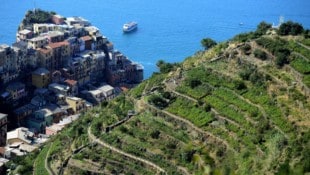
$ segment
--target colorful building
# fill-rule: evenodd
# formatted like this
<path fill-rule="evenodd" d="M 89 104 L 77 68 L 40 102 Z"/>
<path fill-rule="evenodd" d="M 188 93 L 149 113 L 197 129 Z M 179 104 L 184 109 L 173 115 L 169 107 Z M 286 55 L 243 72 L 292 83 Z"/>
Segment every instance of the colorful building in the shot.
<path fill-rule="evenodd" d="M 38 88 L 46 88 L 50 82 L 50 72 L 45 68 L 40 68 L 36 69 L 33 73 L 32 71 L 32 85 Z"/>
<path fill-rule="evenodd" d="M 85 99 L 84 101 L 83 99 L 76 97 L 66 97 L 66 101 L 67 103 L 71 108 L 74 112 L 75 114 L 80 112 L 84 110 L 85 109 L 86 109 Z"/>
<path fill-rule="evenodd" d="M 0 113 L 0 147 L 4 147 L 6 145 L 7 133 L 7 114 Z"/>

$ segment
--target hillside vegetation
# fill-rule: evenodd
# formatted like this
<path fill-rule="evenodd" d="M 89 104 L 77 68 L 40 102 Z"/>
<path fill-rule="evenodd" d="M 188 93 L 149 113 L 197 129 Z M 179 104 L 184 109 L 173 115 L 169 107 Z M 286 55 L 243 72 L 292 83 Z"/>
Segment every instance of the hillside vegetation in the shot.
<path fill-rule="evenodd" d="M 204 46 L 206 50 L 198 52 L 181 63 L 167 63 L 161 60 L 157 63 L 160 70 L 135 88 L 119 96 L 108 103 L 104 103 L 84 113 L 80 119 L 51 140 L 43 149 L 41 153 L 32 154 L 24 159 L 15 161 L 19 168 L 15 169 L 23 174 L 32 174 L 32 171 L 46 173 L 41 167 L 42 161 L 37 161 L 45 158 L 49 168 L 56 174 L 209 174 L 301 174 L 310 173 L 310 48 L 309 31 L 302 29 L 295 23 L 289 22 L 277 32 L 269 24 L 262 22 L 255 32 L 241 34 L 224 43 L 215 43 L 207 39 L 201 44 L 212 43 L 212 45 Z M 27 170 L 23 165 L 31 165 L 35 165 Z"/>

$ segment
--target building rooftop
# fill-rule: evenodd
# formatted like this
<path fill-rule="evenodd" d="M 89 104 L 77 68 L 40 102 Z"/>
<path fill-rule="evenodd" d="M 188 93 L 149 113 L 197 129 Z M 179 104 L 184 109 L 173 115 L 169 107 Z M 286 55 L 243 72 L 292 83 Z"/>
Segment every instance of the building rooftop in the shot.
<path fill-rule="evenodd" d="M 93 39 L 88 35 L 86 36 L 81 37 L 79 38 L 85 41 L 89 41 Z"/>
<path fill-rule="evenodd" d="M 29 41 L 34 42 L 39 41 L 46 40 L 46 37 L 44 36 L 38 36 L 36 37 L 35 37 L 29 40 Z"/>
<path fill-rule="evenodd" d="M 39 110 L 35 111 L 35 113 L 40 113 L 45 117 L 55 114 L 59 113 L 64 112 L 62 109 L 57 106 L 53 104 L 50 104 L 48 105 L 43 108 Z"/>
<path fill-rule="evenodd" d="M 34 111 L 37 107 L 32 104 L 27 104 L 25 105 L 20 107 L 14 110 L 14 113 L 18 115 L 21 114 L 22 114 L 30 110 Z"/>
<path fill-rule="evenodd" d="M 96 27 L 94 26 L 89 26 L 84 28 L 86 29 L 84 30 L 92 32 L 95 31 L 95 32 L 100 30 Z"/>
<path fill-rule="evenodd" d="M 68 79 L 64 81 L 66 83 L 71 86 L 73 86 L 77 84 L 77 81 L 76 80 Z"/>
<path fill-rule="evenodd" d="M 48 109 L 54 114 L 62 112 L 64 112 L 61 108 L 54 104 L 50 104 L 45 107 Z"/>
<path fill-rule="evenodd" d="M 59 18 L 64 18 L 64 17 L 58 14 L 52 16 Z"/>
<path fill-rule="evenodd" d="M 51 73 L 45 68 L 39 68 L 37 69 L 32 73 L 38 75 L 43 75 Z"/>
<path fill-rule="evenodd" d="M 7 117 L 7 114 L 0 113 L 0 120 L 2 120 L 2 119 Z"/>
<path fill-rule="evenodd" d="M 20 31 L 19 30 L 19 34 L 28 35 L 26 34 L 32 33 L 32 31 L 25 29 Z"/>
<path fill-rule="evenodd" d="M 31 104 L 32 104 L 39 107 L 44 105 L 46 102 L 44 97 L 42 96 L 37 95 L 35 96 L 31 99 Z"/>
<path fill-rule="evenodd" d="M 103 92 L 107 92 L 115 90 L 113 89 L 115 88 L 107 84 L 105 84 L 101 86 L 97 89 Z"/>
<path fill-rule="evenodd" d="M 15 43 L 14 42 L 13 47 L 15 47 L 21 49 L 26 49 L 28 45 L 27 43 L 23 41 L 20 41 Z"/>
<path fill-rule="evenodd" d="M 47 48 L 41 48 L 37 49 L 38 51 L 39 52 L 45 54 L 47 54 L 51 52 L 52 50 L 49 48 L 45 49 Z"/>
<path fill-rule="evenodd" d="M 67 41 L 64 41 L 60 42 L 52 43 L 48 44 L 49 47 L 53 49 L 56 48 L 61 47 L 66 45 L 70 45 L 69 44 Z"/>
<path fill-rule="evenodd" d="M 43 115 L 44 117 L 49 116 L 51 116 L 53 114 L 52 111 L 47 108 L 45 108 L 35 111 L 35 113 L 39 113 Z"/>
<path fill-rule="evenodd" d="M 34 94 L 42 95 L 46 95 L 49 91 L 48 89 L 44 88 L 37 88 L 34 92 Z"/>
<path fill-rule="evenodd" d="M 64 118 L 56 125 L 63 126 L 64 126 L 71 123 L 79 118 L 80 114 L 75 114 L 77 115 L 72 115 Z"/>
<path fill-rule="evenodd" d="M 73 22 L 81 22 L 85 23 L 89 25 L 90 24 L 89 21 L 88 21 L 85 19 L 81 17 L 73 16 L 75 17 L 68 17 L 67 16 L 66 21 Z"/>
<path fill-rule="evenodd" d="M 49 130 L 54 132 L 55 133 L 56 133 L 64 128 L 64 126 L 62 125 L 56 124 L 52 124 L 54 125 L 48 126 L 47 125 L 46 130 Z"/>
<path fill-rule="evenodd" d="M 19 139 L 29 144 L 32 142 L 29 138 L 33 137 L 34 134 L 27 129 L 29 128 L 21 127 L 19 128 L 18 128 L 12 131 L 7 132 L 7 140 L 14 139 Z"/>
<path fill-rule="evenodd" d="M 101 94 L 102 92 L 103 91 L 96 89 L 98 90 L 92 90 L 88 91 L 89 93 L 95 96 Z"/>
<path fill-rule="evenodd" d="M 9 159 L 1 158 L 0 159 L 0 168 L 3 164 L 7 164 L 5 163 L 9 162 Z"/>
<path fill-rule="evenodd" d="M 142 64 L 133 62 L 132 64 L 136 66 L 136 70 L 144 70 L 144 68 Z"/>
<path fill-rule="evenodd" d="M 29 153 L 35 150 L 36 148 L 37 150 L 37 147 L 32 145 L 25 144 L 21 144 L 19 147 L 19 148 L 21 151 L 25 151 Z"/>
<path fill-rule="evenodd" d="M 40 27 L 43 26 L 52 27 L 57 25 L 50 23 L 36 23 L 32 25 Z"/>
<path fill-rule="evenodd" d="M 10 46 L 6 44 L 1 44 L 0 47 L 0 49 L 8 49 Z"/>
<path fill-rule="evenodd" d="M 16 82 L 9 84 L 6 89 L 9 90 L 13 91 L 20 90 L 25 88 L 25 85 L 23 83 L 19 82 Z"/>
<path fill-rule="evenodd" d="M 3 98 L 7 98 L 10 94 L 9 92 L 5 91 L 5 92 L 1 94 L 2 99 Z"/>
<path fill-rule="evenodd" d="M 93 104 L 85 100 L 85 104 L 87 108 L 89 108 L 93 106 Z"/>
<path fill-rule="evenodd" d="M 68 86 L 56 83 L 53 83 L 49 85 L 49 88 L 53 88 L 61 91 L 68 91 L 69 89 L 69 87 Z"/>
<path fill-rule="evenodd" d="M 84 26 L 80 24 L 73 24 L 72 27 L 73 25 L 74 29 L 83 30 L 84 28 Z"/>
<path fill-rule="evenodd" d="M 77 43 L 77 37 L 70 37 L 64 40 L 68 42 L 71 44 L 75 43 L 76 41 Z"/>
<path fill-rule="evenodd" d="M 49 31 L 49 32 L 41 34 L 41 36 L 46 36 L 53 37 L 62 36 L 65 34 L 63 32 L 59 31 Z"/>
<path fill-rule="evenodd" d="M 66 98 L 74 101 L 79 101 L 83 100 L 83 99 L 76 97 L 68 97 Z"/>

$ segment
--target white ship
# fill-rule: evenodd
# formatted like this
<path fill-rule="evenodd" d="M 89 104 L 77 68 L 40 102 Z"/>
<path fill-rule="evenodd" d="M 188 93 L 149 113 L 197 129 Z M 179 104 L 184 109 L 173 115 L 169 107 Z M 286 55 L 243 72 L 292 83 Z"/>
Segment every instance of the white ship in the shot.
<path fill-rule="evenodd" d="M 123 26 L 123 32 L 130 32 L 136 29 L 138 26 L 137 22 L 128 22 L 130 23 L 125 23 Z"/>

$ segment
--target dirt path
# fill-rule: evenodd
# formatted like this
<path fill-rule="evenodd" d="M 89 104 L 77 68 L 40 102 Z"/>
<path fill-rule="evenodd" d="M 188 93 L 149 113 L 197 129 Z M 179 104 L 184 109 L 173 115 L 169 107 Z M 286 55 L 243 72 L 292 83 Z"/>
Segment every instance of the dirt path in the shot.
<path fill-rule="evenodd" d="M 214 116 L 218 119 L 224 120 L 236 126 L 241 129 L 243 129 L 240 125 L 240 124 L 227 118 L 220 115 L 220 113 L 213 108 L 211 108 L 211 111 L 216 115 Z M 254 104 L 247 99 L 246 99 L 242 96 L 241 96 L 235 92 L 227 88 L 225 88 L 233 93 L 242 100 L 243 100 L 254 106 L 256 106 L 263 114 L 265 118 L 266 116 L 266 114 L 262 107 L 255 104 Z M 198 102 L 197 100 L 184 94 L 179 93 L 172 89 L 170 87 L 166 82 L 165 80 L 165 84 L 168 90 L 173 93 L 177 95 L 185 98 L 189 100 L 194 102 Z M 254 124 L 258 123 L 256 122 L 251 119 L 247 117 L 246 116 L 246 120 Z M 261 154 L 265 154 L 264 153 L 260 148 L 256 147 L 256 148 Z M 281 133 L 285 135 L 284 132 L 280 130 L 277 126 L 275 126 Z M 228 144 L 225 145 L 228 146 Z"/>
<path fill-rule="evenodd" d="M 309 50 L 310 52 L 310 47 L 303 44 L 299 42 L 296 42 L 297 44 Z"/>
<path fill-rule="evenodd" d="M 310 61 L 310 59 L 299 53 L 295 52 L 291 53 L 302 58 L 307 61 Z"/>
<path fill-rule="evenodd" d="M 89 161 L 85 162 L 79 161 L 81 160 L 70 159 L 68 163 L 69 166 L 78 168 L 78 169 L 86 171 L 91 171 L 92 173 L 99 174 L 103 174 L 107 172 L 102 171 L 101 172 L 99 166 L 95 165 L 94 163 Z"/>
<path fill-rule="evenodd" d="M 244 97 L 229 89 L 226 90 L 228 90 L 235 94 L 237 96 L 241 99 L 245 101 L 251 105 L 257 107 L 263 115 L 264 118 L 267 119 L 267 116 L 266 112 L 263 107 L 250 101 L 249 99 L 245 98 Z M 272 126 L 282 134 L 288 139 L 287 133 L 286 135 L 278 126 L 273 123 L 271 119 L 269 119 L 270 122 Z"/>
<path fill-rule="evenodd" d="M 197 132 L 203 135 L 207 135 L 207 136 L 212 138 L 217 141 L 224 144 L 227 148 L 235 153 L 237 153 L 234 149 L 230 147 L 228 143 L 226 141 L 219 138 L 211 133 L 207 131 L 205 131 L 198 127 L 194 125 L 194 124 L 187 120 L 181 117 L 164 110 L 159 109 L 149 104 L 144 102 L 144 106 L 145 105 L 153 110 L 161 112 L 174 119 L 182 122 L 183 123 L 187 124 L 189 126 Z"/>
<path fill-rule="evenodd" d="M 48 158 L 50 154 L 50 151 L 53 145 L 53 142 L 50 147 L 49 148 L 49 149 L 45 158 L 45 168 L 48 172 L 50 175 L 55 175 L 55 174 L 51 168 L 50 167 L 49 165 L 48 167 Z"/>
<path fill-rule="evenodd" d="M 169 91 L 177 95 L 187 99 L 193 102 L 197 103 L 199 101 L 195 99 L 184 94 L 178 92 L 170 88 L 170 87 L 166 82 L 165 84 L 166 86 Z M 240 125 L 237 123 L 227 118 L 220 115 L 220 113 L 213 108 L 211 108 L 211 111 L 217 116 L 215 116 L 216 118 L 224 120 L 240 128 Z"/>
<path fill-rule="evenodd" d="M 191 175 L 187 170 L 186 168 L 179 166 L 176 168 L 184 173 L 184 175 Z"/>
<path fill-rule="evenodd" d="M 125 152 L 119 149 L 114 147 L 103 141 L 95 137 L 91 132 L 91 127 L 88 127 L 88 136 L 90 140 L 99 144 L 102 146 L 107 148 L 115 152 L 127 157 L 143 163 L 148 165 L 148 166 L 152 167 L 158 171 L 158 172 L 162 172 L 166 174 L 166 171 L 162 168 L 151 162 L 147 160 L 133 155 Z"/>

